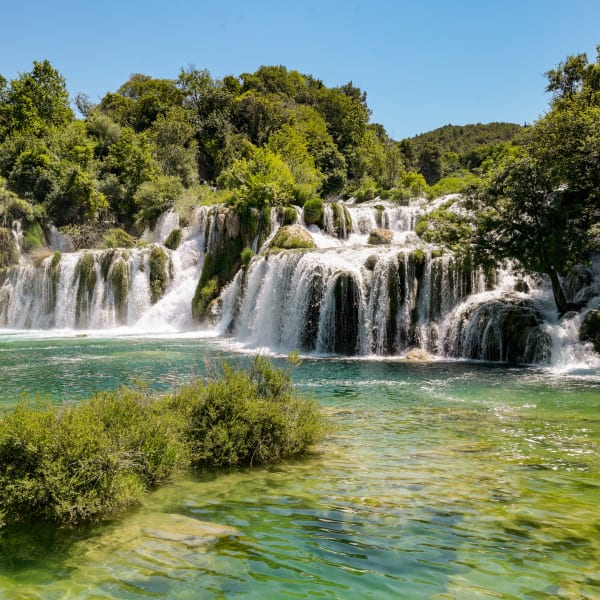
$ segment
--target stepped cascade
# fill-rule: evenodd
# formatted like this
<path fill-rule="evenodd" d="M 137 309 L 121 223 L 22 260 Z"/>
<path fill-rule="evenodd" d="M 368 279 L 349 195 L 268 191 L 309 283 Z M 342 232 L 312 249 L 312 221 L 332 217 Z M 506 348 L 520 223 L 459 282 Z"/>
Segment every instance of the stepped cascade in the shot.
<path fill-rule="evenodd" d="M 144 247 L 73 251 L 70 241 L 52 227 L 46 232 L 53 251 L 34 260 L 22 256 L 19 264 L 0 276 L 0 327 L 12 329 L 54 329 L 103 330 L 119 328 L 146 333 L 210 329 L 219 334 L 232 336 L 247 347 L 264 347 L 276 352 L 299 351 L 320 354 L 369 355 L 402 355 L 414 347 L 436 356 L 530 363 L 596 360 L 589 344 L 579 342 L 577 334 L 583 313 L 568 315 L 559 322 L 548 299 L 549 294 L 543 281 L 518 278 L 509 271 L 487 272 L 473 266 L 468 260 L 420 240 L 414 231 L 418 217 L 439 204 L 413 201 L 406 207 L 378 200 L 365 203 L 325 203 L 320 221 L 307 226 L 302 208 L 294 207 L 296 226 L 303 229 L 311 247 L 283 249 L 274 246 L 276 233 L 290 218 L 282 209 L 271 208 L 265 226 L 244 243 L 254 251 L 253 259 L 238 270 L 210 307 L 210 317 L 199 324 L 192 317 L 192 299 L 208 253 L 218 253 L 230 240 L 240 244 L 240 217 L 224 206 L 199 207 L 184 228 L 176 212 L 162 214 L 152 231 L 144 233 Z M 569 292 L 595 308 L 600 300 L 598 264 Z M 181 243 L 174 251 L 163 245 L 171 232 L 181 228 Z"/>

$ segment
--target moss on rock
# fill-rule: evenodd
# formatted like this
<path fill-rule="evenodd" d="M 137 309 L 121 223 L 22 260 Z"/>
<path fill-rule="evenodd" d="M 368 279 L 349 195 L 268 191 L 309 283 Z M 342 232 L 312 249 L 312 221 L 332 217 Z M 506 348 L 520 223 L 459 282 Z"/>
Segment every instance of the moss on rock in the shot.
<path fill-rule="evenodd" d="M 0 228 L 0 270 L 18 262 L 19 256 L 17 245 L 11 230 L 7 228 Z"/>
<path fill-rule="evenodd" d="M 271 243 L 271 248 L 276 249 L 313 249 L 317 247 L 309 232 L 300 225 L 290 225 L 279 228 Z"/>
<path fill-rule="evenodd" d="M 168 274 L 167 270 L 168 256 L 162 247 L 154 246 L 151 251 L 149 261 L 150 272 L 149 275 L 151 298 L 152 305 L 163 296 L 168 284 Z"/>
<path fill-rule="evenodd" d="M 304 219 L 306 224 L 309 225 L 315 224 L 322 228 L 323 227 L 324 205 L 322 200 L 318 198 L 313 198 L 305 203 L 303 208 L 304 210 Z"/>
<path fill-rule="evenodd" d="M 183 234 L 181 229 L 178 228 L 171 231 L 167 237 L 164 242 L 165 247 L 171 250 L 177 250 L 181 243 L 183 238 Z"/>

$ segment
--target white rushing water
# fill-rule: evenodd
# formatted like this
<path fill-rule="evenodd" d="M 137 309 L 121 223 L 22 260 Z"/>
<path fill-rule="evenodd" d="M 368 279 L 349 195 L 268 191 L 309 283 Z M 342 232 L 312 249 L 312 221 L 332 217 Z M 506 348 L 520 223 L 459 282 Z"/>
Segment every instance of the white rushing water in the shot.
<path fill-rule="evenodd" d="M 225 237 L 239 235 L 239 222 L 227 221 L 226 212 L 216 207 L 199 207 L 188 225 L 181 228 L 179 215 L 168 210 L 143 237 L 147 245 L 140 248 L 69 251 L 69 240 L 52 229 L 49 234 L 55 250 L 61 251 L 11 269 L 0 286 L 0 327 L 5 329 L 76 330 L 150 334 L 196 331 L 233 337 L 245 347 L 284 352 L 295 350 L 317 354 L 380 355 L 402 355 L 416 347 L 434 356 L 547 363 L 559 368 L 599 368 L 600 362 L 589 344 L 580 343 L 578 336 L 584 313 L 572 313 L 559 320 L 548 287 L 542 280 L 520 278 L 509 270 L 490 274 L 419 240 L 414 231 L 418 217 L 449 200 L 447 196 L 426 206 L 418 200 L 405 207 L 379 200 L 361 204 L 326 204 L 321 227 L 305 224 L 302 209 L 295 207 L 298 223 L 305 226 L 318 248 L 311 251 L 268 252 L 269 243 L 282 223 L 282 211 L 271 209 L 270 228 L 250 244 L 256 255 L 247 267 L 240 270 L 221 293 L 216 322 L 199 325 L 192 320 L 191 305 L 207 251 L 219 247 Z M 600 264 L 587 273 L 588 285 L 574 290 L 572 294 L 584 294 L 590 310 L 600 303 Z M 150 262 L 156 248 L 165 254 L 166 264 L 160 293 L 152 292 L 156 285 Z M 392 243 L 381 245 L 368 244 L 372 229 L 389 230 Z M 171 232 L 182 228 L 182 244 L 174 251 L 162 246 Z"/>

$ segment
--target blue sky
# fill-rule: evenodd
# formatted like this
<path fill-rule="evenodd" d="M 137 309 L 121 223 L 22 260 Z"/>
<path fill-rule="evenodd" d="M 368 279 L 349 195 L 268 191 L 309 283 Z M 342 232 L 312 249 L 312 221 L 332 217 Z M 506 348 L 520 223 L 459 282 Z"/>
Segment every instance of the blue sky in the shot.
<path fill-rule="evenodd" d="M 237 1 L 170 0 L 40 1 L 7 1 L 0 11 L 3 24 L 0 40 L 0 73 L 9 80 L 31 69 L 33 60 L 47 59 L 65 76 L 70 93 L 84 92 L 96 101 L 108 91 L 114 91 L 135 72 L 157 77 L 176 77 L 182 67 L 208 68 L 215 77 L 254 71 L 262 64 L 281 64 L 319 78 L 330 87 L 350 81 L 368 92 L 368 103 L 373 112 L 372 121 L 382 123 L 396 140 L 449 124 L 499 121 L 532 122 L 546 110 L 548 100 L 543 73 L 570 54 L 585 52 L 593 60 L 600 40 L 600 0 L 369 0 Z"/>

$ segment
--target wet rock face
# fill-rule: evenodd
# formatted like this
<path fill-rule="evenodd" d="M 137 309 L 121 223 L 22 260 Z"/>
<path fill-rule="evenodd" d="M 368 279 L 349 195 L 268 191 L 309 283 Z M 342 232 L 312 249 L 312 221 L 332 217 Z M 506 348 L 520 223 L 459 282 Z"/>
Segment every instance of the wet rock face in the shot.
<path fill-rule="evenodd" d="M 592 310 L 587 313 L 584 318 L 580 328 L 579 335 L 580 340 L 584 342 L 591 342 L 596 352 L 600 353 L 600 310 Z"/>
<path fill-rule="evenodd" d="M 539 310 L 528 301 L 518 300 L 510 297 L 486 302 L 471 307 L 462 314 L 459 335 L 453 338 L 458 342 L 446 349 L 449 354 L 468 358 L 515 363 L 544 363 L 549 361 L 551 345 L 550 335 L 542 329 L 543 320 Z"/>

